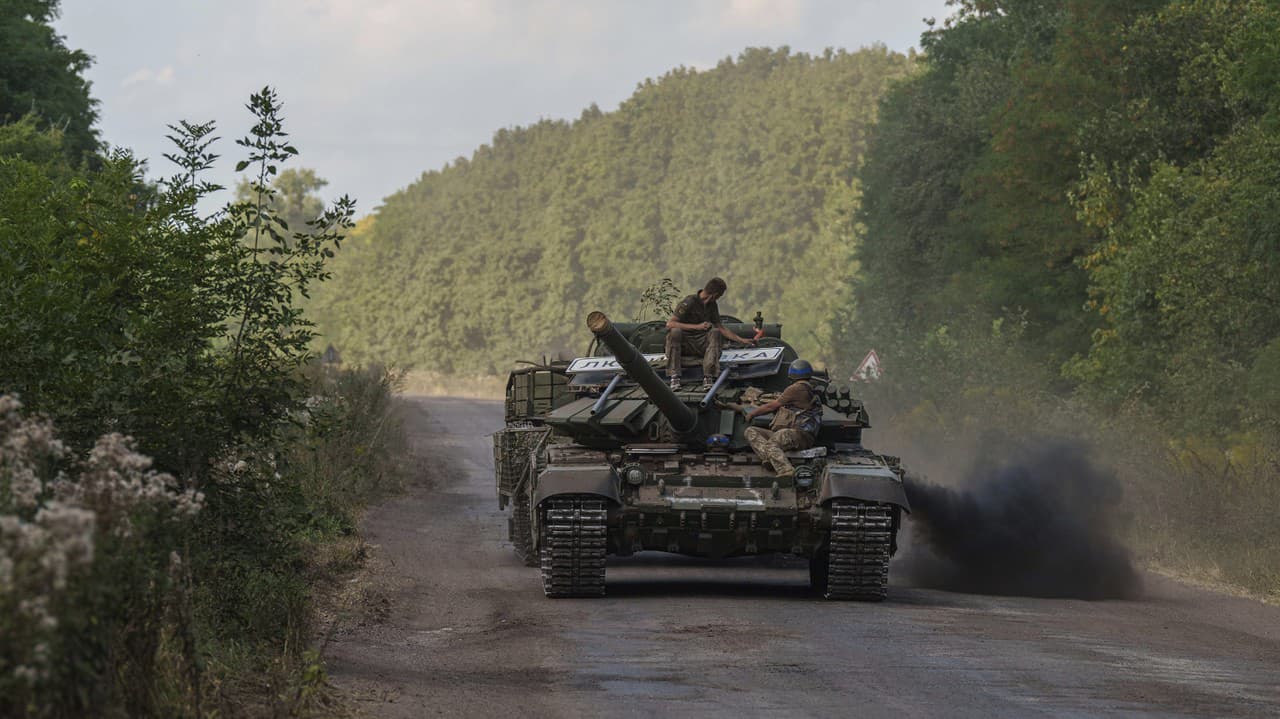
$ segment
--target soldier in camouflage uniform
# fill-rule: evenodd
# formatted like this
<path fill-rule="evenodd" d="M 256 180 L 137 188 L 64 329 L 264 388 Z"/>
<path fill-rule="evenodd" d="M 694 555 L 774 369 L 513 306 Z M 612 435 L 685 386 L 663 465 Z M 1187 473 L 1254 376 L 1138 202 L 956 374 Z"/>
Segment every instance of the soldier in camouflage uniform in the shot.
<path fill-rule="evenodd" d="M 680 389 L 681 360 L 684 353 L 703 355 L 703 386 L 709 388 L 719 374 L 719 360 L 723 338 L 745 344 L 754 344 L 753 340 L 744 339 L 722 325 L 717 302 L 727 289 L 725 281 L 717 276 L 709 281 L 702 290 L 683 299 L 676 307 L 673 316 L 665 323 L 668 330 L 665 347 L 670 385 L 673 390 Z"/>
<path fill-rule="evenodd" d="M 821 424 L 822 406 L 821 398 L 811 385 L 812 368 L 807 361 L 796 359 L 789 367 L 788 376 L 795 381 L 774 400 L 758 407 L 746 409 L 746 416 L 749 422 L 757 416 L 776 412 L 775 419 L 769 430 L 749 426 L 745 431 L 745 437 L 763 464 L 769 467 L 780 477 L 789 477 L 794 475 L 795 470 L 785 455 L 786 451 L 807 449 L 813 445 Z"/>

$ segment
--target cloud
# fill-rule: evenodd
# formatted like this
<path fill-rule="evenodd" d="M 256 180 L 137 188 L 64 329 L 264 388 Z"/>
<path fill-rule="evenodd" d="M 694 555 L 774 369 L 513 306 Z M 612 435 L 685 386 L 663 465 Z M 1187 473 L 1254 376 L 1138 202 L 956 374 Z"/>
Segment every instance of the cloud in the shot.
<path fill-rule="evenodd" d="M 685 31 L 690 33 L 718 36 L 746 33 L 772 32 L 796 30 L 802 26 L 812 10 L 812 0 L 701 0 L 686 11 Z"/>
<path fill-rule="evenodd" d="M 173 65 L 167 65 L 157 70 L 149 68 L 140 68 L 127 75 L 120 83 L 121 88 L 133 88 L 141 86 L 158 85 L 171 85 L 176 75 Z"/>
<path fill-rule="evenodd" d="M 98 0 L 64 0 L 58 30 L 97 59 L 88 76 L 102 101 L 102 131 L 110 142 L 132 148 L 164 170 L 165 126 L 179 119 L 216 120 L 224 137 L 240 136 L 250 125 L 241 107 L 247 94 L 269 84 L 281 92 L 289 130 L 305 155 L 300 161 L 369 205 L 422 174 L 490 141 L 496 128 L 530 125 L 540 118 L 575 118 L 592 102 L 610 111 L 647 78 L 657 78 L 680 64 L 706 70 L 752 46 L 789 48 L 816 53 L 829 46 L 854 48 L 877 40 L 901 50 L 918 40 L 921 16 L 948 14 L 944 0 L 628 0 L 221 0 L 217 3 L 140 0 L 106 5 Z M 229 165 L 214 180 L 234 186 Z"/>
<path fill-rule="evenodd" d="M 802 0 L 730 0 L 720 14 L 719 20 L 724 26 L 752 29 L 778 29 L 796 26 L 805 13 L 807 3 Z"/>

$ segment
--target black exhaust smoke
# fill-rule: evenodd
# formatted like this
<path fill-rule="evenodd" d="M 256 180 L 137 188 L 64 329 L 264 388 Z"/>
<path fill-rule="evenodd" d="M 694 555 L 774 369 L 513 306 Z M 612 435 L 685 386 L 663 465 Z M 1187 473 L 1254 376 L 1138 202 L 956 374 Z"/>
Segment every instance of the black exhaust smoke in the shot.
<path fill-rule="evenodd" d="M 939 486 L 908 477 L 905 488 L 911 505 L 911 528 L 918 545 L 903 564 L 910 579 L 917 585 L 973 593 L 1042 597 L 1097 599 L 1134 597 L 1140 590 L 1140 580 L 1128 552 L 1117 537 L 1121 486 L 1115 477 L 1094 467 L 1082 447 L 1059 443 L 1031 453 L 1026 460 L 974 471 L 960 489 Z"/>

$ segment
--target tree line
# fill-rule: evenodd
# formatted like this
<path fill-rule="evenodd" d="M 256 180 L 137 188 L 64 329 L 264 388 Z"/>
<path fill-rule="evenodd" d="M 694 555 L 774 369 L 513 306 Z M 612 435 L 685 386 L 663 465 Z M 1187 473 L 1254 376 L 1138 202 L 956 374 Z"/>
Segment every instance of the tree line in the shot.
<path fill-rule="evenodd" d="M 842 302 L 855 267 L 847 245 L 861 189 L 856 175 L 884 88 L 912 72 L 912 58 L 877 47 L 853 52 L 831 51 L 815 56 L 778 49 L 750 49 L 707 70 L 680 68 L 644 83 L 612 113 L 589 107 L 576 121 L 542 121 L 527 127 L 501 129 L 469 158 L 460 158 L 385 199 L 334 264 L 335 280 L 319 290 L 311 307 L 322 332 L 348 357 L 454 373 L 504 373 L 518 360 L 586 350 L 585 314 L 596 308 L 629 319 L 640 314 L 642 291 L 666 277 L 688 293 L 716 274 L 730 283 L 721 309 L 747 320 L 760 310 L 770 322 L 782 321 L 785 335 L 810 354 L 833 351 L 827 317 Z"/>
<path fill-rule="evenodd" d="M 1280 175 L 1280 10 L 1273 3 L 1230 0 L 1100 2 L 1093 0 L 961 2 L 954 18 L 924 34 L 922 70 L 888 93 L 860 175 L 865 189 L 855 241 L 861 269 L 845 314 L 853 320 L 836 326 L 844 342 L 876 346 L 934 398 L 974 382 L 974 365 L 956 360 L 946 372 L 927 369 L 940 355 L 940 335 L 983 346 L 1001 332 L 1019 334 L 1018 346 L 1057 394 L 1079 396 L 1113 409 L 1135 403 L 1154 408 L 1177 433 L 1223 435 L 1280 421 L 1280 312 L 1280 231 Z"/>
<path fill-rule="evenodd" d="M 841 346 L 875 347 L 883 360 L 884 380 L 863 388 L 887 429 L 919 468 L 949 474 L 931 460 L 975 452 L 989 461 L 1016 454 L 1010 447 L 1072 438 L 1125 483 L 1124 502 L 1130 542 L 1149 564 L 1214 581 L 1226 580 L 1274 598 L 1280 589 L 1280 529 L 1271 510 L 1279 501 L 1276 430 L 1280 417 L 1280 115 L 1280 8 L 1273 2 L 1238 0 L 962 0 L 954 17 L 923 35 L 920 70 L 886 93 L 860 176 L 864 191 L 850 243 L 860 266 L 849 301 L 831 318 Z"/>

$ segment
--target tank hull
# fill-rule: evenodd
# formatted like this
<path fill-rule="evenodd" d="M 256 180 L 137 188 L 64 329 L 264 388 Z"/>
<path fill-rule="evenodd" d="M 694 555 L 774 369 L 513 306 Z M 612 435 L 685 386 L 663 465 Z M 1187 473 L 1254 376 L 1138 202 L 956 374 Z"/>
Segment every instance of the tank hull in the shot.
<path fill-rule="evenodd" d="M 883 600 L 890 559 L 896 548 L 896 536 L 906 504 L 901 488 L 900 470 L 886 459 L 862 449 L 831 451 L 824 447 L 790 454 L 797 469 L 795 477 L 775 477 L 751 453 L 688 453 L 673 445 L 630 446 L 620 451 L 599 451 L 568 443 L 548 445 L 540 462 L 532 500 L 514 510 L 528 512 L 528 536 L 514 542 L 539 559 L 548 596 L 598 596 L 603 593 L 606 557 L 658 551 L 711 559 L 782 553 L 809 559 L 814 589 L 833 599 Z M 832 571 L 849 573 L 833 580 Z"/>

